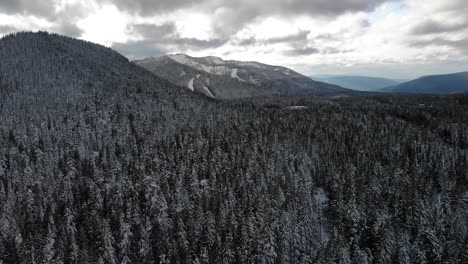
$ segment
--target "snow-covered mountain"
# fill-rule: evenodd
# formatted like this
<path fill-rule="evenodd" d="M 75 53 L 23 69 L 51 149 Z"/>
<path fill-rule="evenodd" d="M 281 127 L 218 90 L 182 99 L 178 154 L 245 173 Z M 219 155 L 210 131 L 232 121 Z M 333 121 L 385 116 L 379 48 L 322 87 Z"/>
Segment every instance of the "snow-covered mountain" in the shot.
<path fill-rule="evenodd" d="M 184 86 L 193 91 L 197 91 L 214 98 L 227 99 L 262 96 L 283 95 L 319 95 L 330 96 L 350 94 L 354 93 L 354 91 L 333 85 L 315 81 L 292 70 L 281 66 L 273 66 L 255 62 L 249 62 L 229 60 L 224 60 L 220 58 L 211 56 L 207 57 L 192 57 L 185 54 L 176 54 L 172 55 L 168 55 L 157 58 L 148 58 L 141 60 L 135 61 L 136 64 L 180 86 Z"/>

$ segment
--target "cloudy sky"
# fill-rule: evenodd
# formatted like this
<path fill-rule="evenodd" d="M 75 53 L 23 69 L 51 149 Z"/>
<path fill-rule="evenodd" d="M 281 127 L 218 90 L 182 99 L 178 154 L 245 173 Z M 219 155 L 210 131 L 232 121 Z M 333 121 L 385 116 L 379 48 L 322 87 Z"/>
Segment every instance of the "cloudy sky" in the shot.
<path fill-rule="evenodd" d="M 59 33 L 112 47 L 131 59 L 175 53 L 186 53 L 193 56 L 219 56 L 226 59 L 253 60 L 270 64 L 287 66 L 304 74 L 345 74 L 407 78 L 430 74 L 468 71 L 468 3 L 463 0 L 290 0 L 68 0 L 0 0 L 0 36 L 16 31 L 31 30 L 45 30 Z"/>

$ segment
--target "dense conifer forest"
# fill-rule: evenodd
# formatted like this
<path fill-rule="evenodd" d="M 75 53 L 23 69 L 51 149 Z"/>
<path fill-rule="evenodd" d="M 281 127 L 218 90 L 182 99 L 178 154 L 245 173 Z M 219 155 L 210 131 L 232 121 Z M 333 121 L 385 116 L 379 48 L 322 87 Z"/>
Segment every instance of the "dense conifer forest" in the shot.
<path fill-rule="evenodd" d="M 217 101 L 173 85 L 132 64 L 124 57 L 106 47 L 47 33 L 18 33 L 0 39 L 0 263 L 355 263 L 468 263 L 468 95 L 418 96 L 376 95 L 336 98 L 262 98 L 234 101 Z"/>

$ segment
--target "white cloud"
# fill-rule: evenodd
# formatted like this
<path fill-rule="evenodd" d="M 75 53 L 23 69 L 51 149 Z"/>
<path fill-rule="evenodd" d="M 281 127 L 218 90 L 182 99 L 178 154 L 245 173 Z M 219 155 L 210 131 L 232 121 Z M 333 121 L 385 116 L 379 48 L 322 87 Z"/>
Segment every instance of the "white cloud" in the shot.
<path fill-rule="evenodd" d="M 130 38 L 127 29 L 127 25 L 130 23 L 131 19 L 128 15 L 121 12 L 113 5 L 101 5 L 103 6 L 96 5 L 93 12 L 89 14 L 86 18 L 80 20 L 77 24 L 84 32 L 81 38 L 94 42 L 109 46 L 113 43 L 118 42 L 125 42 L 131 39 Z"/>

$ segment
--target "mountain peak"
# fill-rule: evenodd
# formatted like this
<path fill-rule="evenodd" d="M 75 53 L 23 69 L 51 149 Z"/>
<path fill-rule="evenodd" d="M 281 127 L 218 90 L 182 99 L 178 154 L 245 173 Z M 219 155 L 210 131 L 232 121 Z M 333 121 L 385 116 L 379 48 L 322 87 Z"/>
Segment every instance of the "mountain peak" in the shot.
<path fill-rule="evenodd" d="M 200 58 L 204 60 L 208 63 L 213 64 L 215 64 L 221 65 L 225 64 L 225 62 L 222 58 L 214 56 L 207 56 L 205 57 Z"/>
<path fill-rule="evenodd" d="M 221 58 L 213 56 L 199 57 L 193 57 L 186 54 L 179 53 L 164 56 L 160 59 L 145 60 L 137 61 L 135 63 L 148 70 L 181 86 L 186 87 L 192 91 L 198 91 L 210 97 L 226 99 L 257 96 L 288 95 L 334 95 L 342 93 L 352 93 L 352 91 L 336 86 L 314 81 L 307 77 L 290 69 L 280 66 L 273 66 L 251 61 L 224 60 Z"/>
<path fill-rule="evenodd" d="M 167 55 L 167 57 L 173 60 L 182 64 L 189 64 L 193 63 L 192 58 L 186 54 L 180 53 L 176 54 L 173 54 Z"/>

